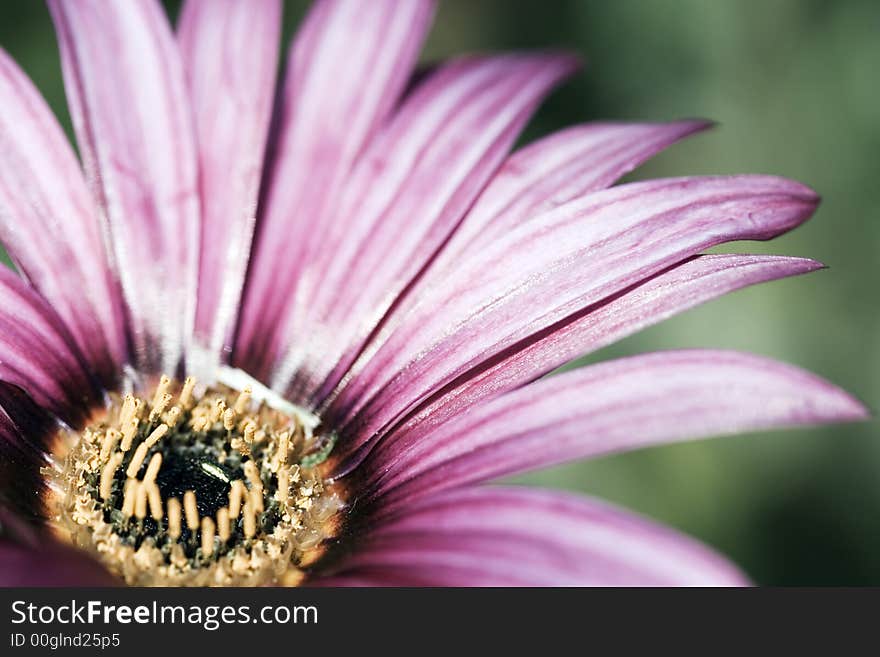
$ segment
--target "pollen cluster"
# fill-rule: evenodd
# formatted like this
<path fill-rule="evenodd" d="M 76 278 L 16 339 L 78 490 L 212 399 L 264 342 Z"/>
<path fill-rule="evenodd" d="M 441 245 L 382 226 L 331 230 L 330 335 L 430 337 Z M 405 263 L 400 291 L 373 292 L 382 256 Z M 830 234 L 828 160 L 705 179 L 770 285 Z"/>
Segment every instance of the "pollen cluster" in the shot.
<path fill-rule="evenodd" d="M 61 469 L 54 476 L 61 489 L 57 519 L 74 544 L 94 550 L 105 565 L 132 585 L 257 585 L 277 582 L 296 583 L 301 577 L 301 570 L 319 555 L 322 542 L 334 533 L 334 518 L 343 504 L 335 489 L 321 478 L 318 466 L 333 447 L 332 436 L 313 432 L 296 417 L 253 399 L 251 387 L 239 391 L 219 385 L 201 391 L 192 377 L 178 385 L 163 375 L 149 395 L 113 397 L 104 418 L 78 433 Z"/>

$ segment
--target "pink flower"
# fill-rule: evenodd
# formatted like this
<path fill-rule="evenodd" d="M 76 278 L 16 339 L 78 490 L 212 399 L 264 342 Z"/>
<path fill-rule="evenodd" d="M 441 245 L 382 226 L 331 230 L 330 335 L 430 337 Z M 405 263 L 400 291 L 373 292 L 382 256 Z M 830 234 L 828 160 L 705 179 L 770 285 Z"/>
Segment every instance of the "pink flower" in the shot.
<path fill-rule="evenodd" d="M 609 186 L 664 147 L 708 126 L 705 122 L 581 124 L 510 153 L 520 131 L 547 92 L 578 68 L 571 56 L 547 52 L 457 58 L 414 78 L 413 70 L 433 13 L 432 2 L 418 0 L 320 1 L 311 10 L 293 44 L 273 113 L 281 9 L 279 1 L 188 0 L 175 35 L 155 1 L 49 0 L 83 169 L 39 93 L 6 54 L 0 55 L 0 237 L 22 276 L 0 270 L 0 434 L 3 526 L 1 583 L 256 584 L 260 583 L 490 585 L 741 584 L 737 569 L 695 541 L 603 503 L 566 494 L 476 484 L 565 461 L 675 441 L 768 428 L 863 419 L 866 410 L 847 393 L 802 370 L 747 354 L 704 350 L 652 353 L 543 377 L 566 362 L 709 299 L 748 285 L 816 270 L 820 263 L 795 257 L 699 254 L 724 241 L 773 238 L 807 220 L 819 201 L 811 190 L 787 179 L 753 175 L 668 179 Z"/>

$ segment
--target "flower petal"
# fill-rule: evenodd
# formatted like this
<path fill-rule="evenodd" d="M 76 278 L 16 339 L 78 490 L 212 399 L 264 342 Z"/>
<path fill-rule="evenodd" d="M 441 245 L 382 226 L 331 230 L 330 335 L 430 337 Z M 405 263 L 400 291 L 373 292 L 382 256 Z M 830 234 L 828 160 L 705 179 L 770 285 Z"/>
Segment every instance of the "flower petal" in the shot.
<path fill-rule="evenodd" d="M 21 445 L 26 449 L 37 452 L 45 452 L 48 448 L 49 434 L 56 424 L 56 420 L 48 411 L 37 404 L 23 388 L 5 381 L 0 381 L 0 424 L 4 433 L 4 439 L 14 436 L 15 442 Z"/>
<path fill-rule="evenodd" d="M 476 249 L 524 222 L 554 208 L 592 192 L 606 188 L 671 144 L 711 126 L 707 121 L 691 120 L 653 124 L 623 123 L 594 123 L 576 126 L 552 134 L 513 153 L 499 170 L 437 258 L 432 271 L 442 271 L 441 263 L 454 265 L 462 251 Z"/>
<path fill-rule="evenodd" d="M 0 535 L 0 560 L 3 564 L 0 574 L 0 587 L 54 587 L 71 586 L 80 587 L 119 586 L 120 582 L 113 577 L 93 559 L 74 548 L 58 544 L 50 546 L 33 547 L 20 545 L 4 540 Z"/>
<path fill-rule="evenodd" d="M 294 398 L 307 400 L 332 390 L 392 304 L 448 237 L 502 161 L 527 120 L 550 90 L 579 66 L 569 55 L 509 55 L 486 58 L 464 58 L 441 67 L 410 94 L 398 112 L 359 161 L 338 206 L 330 209 L 323 253 L 312 270 L 304 270 L 305 280 L 318 282 L 304 304 L 291 303 L 294 313 L 284 341 L 291 346 L 272 381 L 274 389 L 286 390 L 294 373 L 300 374 Z"/>
<path fill-rule="evenodd" d="M 697 305 L 740 288 L 784 277 L 803 274 L 821 268 L 821 263 L 807 259 L 779 256 L 723 254 L 697 256 L 559 322 L 458 380 L 441 394 L 435 395 L 414 415 L 382 440 L 386 448 L 402 440 L 407 444 L 418 441 L 435 427 L 454 418 L 479 401 L 497 396 L 526 384 L 583 355 L 588 354 Z"/>
<path fill-rule="evenodd" d="M 406 290 L 406 296 L 383 321 L 382 333 L 371 341 L 370 349 L 375 351 L 382 336 L 386 336 L 397 321 L 402 321 L 427 286 L 444 277 L 447 268 L 457 268 L 462 258 L 498 236 L 543 213 L 586 194 L 603 189 L 672 143 L 709 127 L 709 122 L 693 120 L 658 124 L 598 123 L 577 126 L 549 135 L 513 153 L 500 168 L 441 250 L 429 265 L 426 272 Z"/>
<path fill-rule="evenodd" d="M 45 457 L 51 432 L 55 425 L 55 419 L 41 408 L 19 387 L 0 380 L 0 506 L 4 505 L 32 522 L 42 522 L 45 518 L 42 499 L 46 488 L 46 483 L 39 469 L 45 465 Z"/>
<path fill-rule="evenodd" d="M 0 214 L 0 239 L 19 270 L 42 296 L 48 300 L 62 317 L 93 370 L 100 375 L 104 385 L 113 385 L 117 370 L 127 359 L 123 314 L 114 277 L 110 270 L 101 235 L 98 217 L 76 157 L 62 130 L 43 99 L 27 77 L 7 54 L 0 49 Z"/>
<path fill-rule="evenodd" d="M 366 588 L 419 586 L 419 580 L 412 577 L 407 578 L 404 574 L 384 572 L 376 573 L 368 573 L 355 572 L 336 576 L 319 576 L 304 583 L 304 586 L 326 588 Z"/>
<path fill-rule="evenodd" d="M 44 299 L 6 267 L 0 266 L 0 357 L 0 380 L 23 387 L 39 405 L 49 410 L 68 424 L 74 426 L 80 423 L 94 403 L 101 400 L 100 394 L 70 334 L 60 318 Z"/>
<path fill-rule="evenodd" d="M 199 150 L 202 223 L 198 294 L 195 328 L 196 346 L 206 351 L 208 364 L 215 365 L 225 348 L 230 348 L 253 235 L 258 195 L 277 70 L 281 15 L 281 0 L 261 0 L 246 2 L 231 0 L 188 0 L 182 10 L 178 28 L 178 38 L 187 75 L 195 120 Z"/>
<path fill-rule="evenodd" d="M 610 505 L 590 499 L 557 492 L 495 487 L 467 489 L 438 495 L 419 501 L 363 537 L 335 579 L 358 577 L 376 581 L 384 580 L 429 586 L 740 586 L 749 584 L 737 568 L 695 540 Z"/>
<path fill-rule="evenodd" d="M 383 496 L 383 504 L 406 501 L 431 492 L 570 461 L 659 444 L 773 428 L 861 420 L 869 415 L 863 405 L 843 390 L 803 370 L 754 355 L 728 351 L 690 350 L 653 353 L 605 362 L 547 378 L 472 408 L 416 441 L 402 441 L 375 449 L 359 472 L 379 473 L 373 480 L 359 484 L 358 490 L 371 490 L 369 497 Z"/>
<path fill-rule="evenodd" d="M 56 28 L 68 101 L 77 137 L 92 190 L 108 222 L 124 295 L 130 314 L 130 325 L 137 363 L 142 369 L 175 372 L 191 330 L 195 310 L 199 236 L 199 208 L 197 160 L 190 108 L 179 53 L 162 8 L 154 1 L 104 2 L 89 0 L 48 0 Z"/>
<path fill-rule="evenodd" d="M 303 272 L 322 249 L 322 223 L 327 204 L 336 195 L 362 151 L 392 111 L 412 71 L 434 13 L 433 0 L 372 0 L 368 2 L 321 1 L 316 3 L 301 26 L 290 53 L 272 156 L 266 177 L 264 193 L 236 343 L 236 362 L 253 374 L 263 377 L 266 351 L 276 348 L 277 324 Z"/>
<path fill-rule="evenodd" d="M 747 239 L 768 239 L 800 224 L 813 212 L 818 200 L 812 191 L 798 183 L 770 176 L 737 176 L 670 179 L 628 184 L 595 193 L 566 204 L 514 229 L 463 261 L 456 270 L 425 292 L 417 305 L 377 351 L 352 372 L 349 385 L 343 389 L 326 415 L 346 420 L 345 434 L 358 433 L 358 439 L 348 442 L 352 448 L 371 439 L 446 384 L 550 326 L 718 243 Z"/>
<path fill-rule="evenodd" d="M 4 564 L 0 572 L 0 587 L 48 587 L 71 586 L 114 586 L 120 583 L 93 559 L 81 551 L 57 541 L 43 531 L 27 526 L 7 510 L 0 507 L 0 563 Z"/>

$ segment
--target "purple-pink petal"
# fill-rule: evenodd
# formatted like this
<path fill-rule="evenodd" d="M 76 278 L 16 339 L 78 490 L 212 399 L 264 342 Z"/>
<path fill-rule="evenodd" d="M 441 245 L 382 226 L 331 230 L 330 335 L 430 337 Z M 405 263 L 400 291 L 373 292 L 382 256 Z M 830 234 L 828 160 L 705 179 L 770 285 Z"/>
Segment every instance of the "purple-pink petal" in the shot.
<path fill-rule="evenodd" d="M 100 398 L 97 386 L 65 324 L 51 306 L 34 290 L 7 268 L 0 266 L 0 380 L 22 387 L 40 404 L 70 425 L 77 425 Z"/>
<path fill-rule="evenodd" d="M 324 248 L 322 239 L 324 215 L 328 202 L 338 194 L 359 155 L 381 127 L 394 108 L 415 65 L 434 12 L 433 0 L 375 0 L 368 2 L 342 2 L 335 0 L 322 0 L 314 4 L 300 28 L 290 52 L 269 168 L 266 172 L 264 198 L 244 297 L 235 356 L 236 362 L 258 376 L 265 376 L 266 354 L 277 350 L 278 320 L 296 297 L 298 286 L 304 283 L 303 275 Z"/>
<path fill-rule="evenodd" d="M 195 324 L 194 358 L 203 358 L 208 366 L 217 364 L 225 347 L 230 348 L 248 261 L 256 216 L 258 195 L 274 94 L 280 36 L 281 0 L 260 0 L 245 2 L 234 0 L 188 0 L 183 6 L 178 27 L 178 37 L 192 103 L 199 153 L 202 226 L 197 306 Z"/>
<path fill-rule="evenodd" d="M 128 310 L 136 364 L 147 370 L 175 371 L 192 330 L 195 310 L 199 236 L 198 165 L 192 119 L 180 56 L 170 27 L 160 5 L 152 0 L 109 2 L 89 0 L 48 0 L 58 39 L 69 108 L 92 192 L 106 218 Z"/>
<path fill-rule="evenodd" d="M 670 145 L 712 125 L 707 121 L 688 120 L 666 123 L 649 124 L 629 123 L 594 123 L 571 127 L 538 140 L 512 154 L 504 163 L 437 258 L 435 270 L 444 265 L 454 266 L 456 259 L 468 250 L 479 248 L 511 229 L 556 207 L 585 195 L 605 188 Z"/>
<path fill-rule="evenodd" d="M 337 383 L 392 304 L 452 232 L 507 153 L 537 105 L 557 83 L 577 68 L 578 62 L 568 55 L 512 55 L 461 59 L 440 67 L 412 91 L 383 132 L 378 135 L 356 166 L 337 205 L 330 207 L 322 254 L 312 270 L 303 271 L 308 281 L 316 284 L 303 309 L 293 304 L 293 321 L 286 326 L 286 343 L 292 345 L 271 380 L 277 390 L 288 390 L 290 378 L 299 373 L 293 397 L 315 402 Z"/>
<path fill-rule="evenodd" d="M 387 447 L 401 440 L 409 444 L 419 440 L 436 426 L 452 419 L 481 400 L 497 396 L 526 384 L 581 356 L 588 354 L 704 302 L 750 285 L 811 272 L 822 267 L 821 263 L 808 259 L 779 256 L 721 254 L 698 256 L 652 277 L 625 291 L 587 308 L 533 336 L 526 342 L 490 361 L 433 398 L 403 424 L 383 439 Z"/>
<path fill-rule="evenodd" d="M 121 582 L 109 574 L 98 562 L 83 552 L 60 542 L 48 535 L 46 531 L 25 524 L 14 514 L 0 505 L 0 587 L 116 586 Z"/>
<path fill-rule="evenodd" d="M 4 564 L 0 572 L 0 587 L 81 587 L 117 586 L 122 583 L 113 577 L 96 561 L 75 548 L 59 544 L 36 547 L 19 545 L 5 540 L 0 535 L 0 563 Z"/>
<path fill-rule="evenodd" d="M 58 421 L 36 403 L 21 387 L 0 380 L 0 507 L 5 506 L 32 523 L 45 520 L 45 510 L 42 496 L 48 486 L 39 469 L 45 464 L 45 456 Z"/>
<path fill-rule="evenodd" d="M 37 404 L 23 388 L 5 381 L 0 381 L 0 424 L 2 424 L 3 441 L 16 443 L 26 450 L 36 453 L 42 453 L 47 451 L 54 436 L 50 435 L 57 424 L 56 418 L 46 409 Z"/>
<path fill-rule="evenodd" d="M 557 492 L 497 487 L 468 489 L 436 495 L 413 504 L 394 517 L 380 522 L 360 539 L 354 551 L 328 583 L 344 586 L 349 579 L 355 583 L 451 586 L 741 586 L 749 583 L 737 568 L 701 544 L 674 531 L 598 501 Z"/>
<path fill-rule="evenodd" d="M 845 391 L 804 370 L 754 355 L 727 351 L 689 350 L 653 353 L 606 362 L 547 378 L 472 408 L 415 441 L 402 440 L 377 447 L 359 472 L 369 473 L 358 488 L 371 491 L 368 496 L 381 497 L 383 505 L 406 504 L 416 496 L 573 460 L 672 442 L 774 428 L 861 420 L 869 415 L 864 406 Z"/>
<path fill-rule="evenodd" d="M 0 205 L 0 240 L 19 270 L 42 296 L 49 301 L 64 320 L 93 370 L 99 373 L 105 385 L 113 385 L 119 367 L 127 360 L 123 315 L 118 299 L 118 290 L 105 254 L 97 213 L 75 155 L 63 132 L 42 97 L 27 77 L 6 53 L 0 50 Z"/>
<path fill-rule="evenodd" d="M 416 576 L 385 571 L 371 572 L 365 571 L 359 571 L 339 575 L 319 576 L 307 580 L 303 585 L 315 588 L 355 588 L 410 587 L 422 586 L 422 581 Z"/>
<path fill-rule="evenodd" d="M 426 266 L 427 271 L 410 284 L 403 299 L 397 299 L 393 310 L 383 319 L 382 332 L 367 349 L 374 350 L 398 323 L 405 320 L 407 314 L 424 292 L 424 288 L 448 270 L 455 270 L 462 258 L 503 233 L 553 208 L 595 191 L 605 188 L 667 146 L 710 126 L 706 121 L 692 120 L 657 124 L 597 123 L 575 126 L 540 139 L 510 155 L 499 169 L 435 258 Z"/>
<path fill-rule="evenodd" d="M 629 184 L 594 193 L 563 205 L 501 236 L 429 286 L 413 310 L 372 356 L 355 369 L 330 408 L 329 416 L 339 418 L 346 434 L 358 433 L 348 446 L 353 449 L 378 435 L 446 384 L 550 326 L 716 244 L 731 240 L 768 239 L 800 224 L 813 212 L 818 200 L 812 191 L 797 183 L 768 175 L 669 179 Z"/>
<path fill-rule="evenodd" d="M 362 359 L 366 362 L 398 324 L 406 321 L 407 315 L 432 283 L 458 268 L 460 261 L 482 245 L 553 208 L 610 185 L 621 176 L 672 143 L 708 127 L 709 122 L 692 120 L 661 124 L 596 123 L 573 127 L 536 141 L 509 156 L 437 255 L 426 267 L 427 271 L 409 285 L 403 298 L 398 298 L 392 311 L 383 319 L 381 332 L 371 340 Z M 336 369 L 347 369 L 351 362 L 343 361 Z M 319 404 L 325 399 L 321 396 L 314 401 Z"/>

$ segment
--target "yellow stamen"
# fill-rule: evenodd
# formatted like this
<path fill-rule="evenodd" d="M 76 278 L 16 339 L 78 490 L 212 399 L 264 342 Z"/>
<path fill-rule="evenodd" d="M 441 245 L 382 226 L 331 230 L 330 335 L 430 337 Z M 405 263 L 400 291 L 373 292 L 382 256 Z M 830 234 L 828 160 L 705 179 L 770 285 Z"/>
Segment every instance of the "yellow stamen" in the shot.
<path fill-rule="evenodd" d="M 153 407 L 149 416 L 149 422 L 156 422 L 169 406 L 173 398 L 171 394 L 165 393 L 159 401 Z"/>
<path fill-rule="evenodd" d="M 226 409 L 226 401 L 222 398 L 217 398 L 211 408 L 210 413 L 210 420 L 212 424 L 216 423 L 220 421 Z"/>
<path fill-rule="evenodd" d="M 224 428 L 228 431 L 232 431 L 235 426 L 235 418 L 236 414 L 233 409 L 226 409 L 223 414 L 223 420 Z"/>
<path fill-rule="evenodd" d="M 244 518 L 244 533 L 247 538 L 252 538 L 256 532 L 256 518 L 254 509 L 249 501 L 245 503 L 243 512 Z"/>
<path fill-rule="evenodd" d="M 202 551 L 204 555 L 209 556 L 213 553 L 214 532 L 215 528 L 212 518 L 205 516 L 201 522 L 201 541 Z"/>
<path fill-rule="evenodd" d="M 251 506 L 256 513 L 262 513 L 264 510 L 262 491 L 263 490 L 254 488 L 250 492 L 249 497 L 249 501 Z"/>
<path fill-rule="evenodd" d="M 169 426 L 166 424 L 161 424 L 153 430 L 146 440 L 144 444 L 149 448 L 156 444 L 159 440 L 167 434 L 169 430 Z"/>
<path fill-rule="evenodd" d="M 229 512 L 230 518 L 234 519 L 237 518 L 241 509 L 242 498 L 245 488 L 243 482 L 240 480 L 234 480 L 231 484 L 229 495 Z"/>
<path fill-rule="evenodd" d="M 282 467 L 277 474 L 278 490 L 276 496 L 279 502 L 286 503 L 289 496 L 289 488 L 290 484 L 289 480 L 290 472 L 286 467 Z"/>
<path fill-rule="evenodd" d="M 193 400 L 193 391 L 196 384 L 196 379 L 193 377 L 187 377 L 184 382 L 179 398 L 179 406 L 185 410 L 191 408 Z"/>
<path fill-rule="evenodd" d="M 182 409 L 178 406 L 174 406 L 169 410 L 164 419 L 166 424 L 172 427 L 176 426 L 180 419 L 182 413 Z"/>
<path fill-rule="evenodd" d="M 144 476 L 144 482 L 150 484 L 154 483 L 162 464 L 162 454 L 159 452 L 155 452 L 151 458 Z"/>
<path fill-rule="evenodd" d="M 100 461 L 105 462 L 110 455 L 116 448 L 116 446 L 120 438 L 119 432 L 113 428 L 108 428 L 103 438 L 100 456 Z"/>
<path fill-rule="evenodd" d="M 147 482 L 146 479 L 142 484 L 147 490 L 149 504 L 151 516 L 158 522 L 164 517 L 160 490 L 154 481 Z"/>
<path fill-rule="evenodd" d="M 126 471 L 127 477 L 135 477 L 140 469 L 146 457 L 148 447 L 146 442 L 139 444 L 130 462 Z"/>
<path fill-rule="evenodd" d="M 252 421 L 248 421 L 244 428 L 243 436 L 244 440 L 247 445 L 251 445 L 253 443 L 255 434 L 257 429 L 256 423 Z"/>
<path fill-rule="evenodd" d="M 217 512 L 216 517 L 216 523 L 218 535 L 222 542 L 226 542 L 229 538 L 230 534 L 229 510 L 225 507 L 221 507 Z"/>
<path fill-rule="evenodd" d="M 235 412 L 240 415 L 245 413 L 250 403 L 252 394 L 252 390 L 250 386 L 245 386 L 235 402 L 234 407 Z"/>
<path fill-rule="evenodd" d="M 178 499 L 173 497 L 168 499 L 167 503 L 168 519 L 168 534 L 173 540 L 177 540 L 181 534 L 181 505 Z"/>
<path fill-rule="evenodd" d="M 278 439 L 279 439 L 277 456 L 279 464 L 284 464 L 287 462 L 290 439 L 290 432 L 285 430 L 280 433 Z"/>
<path fill-rule="evenodd" d="M 99 493 L 102 499 L 106 501 L 110 497 L 113 479 L 116 471 L 122 462 L 123 455 L 118 452 L 113 454 L 102 470 L 100 481 L 100 488 Z"/>
<path fill-rule="evenodd" d="M 129 517 L 134 514 L 136 492 L 137 492 L 138 481 L 134 479 L 128 479 L 125 486 L 123 503 L 121 511 L 124 516 Z"/>
<path fill-rule="evenodd" d="M 124 429 L 134 414 L 134 397 L 130 394 L 126 394 L 123 399 L 122 405 L 120 411 L 118 421 L 118 426 L 120 430 Z"/>
<path fill-rule="evenodd" d="M 256 466 L 254 462 L 249 460 L 242 465 L 246 476 L 253 487 L 262 487 L 262 483 Z"/>
<path fill-rule="evenodd" d="M 123 452 L 127 452 L 131 448 L 133 440 L 137 432 L 139 420 L 135 417 L 133 417 L 128 420 L 126 424 L 122 429 L 122 438 L 120 448 Z"/>
<path fill-rule="evenodd" d="M 142 519 L 146 517 L 147 509 L 147 488 L 143 482 L 137 482 L 137 486 L 135 502 L 135 515 L 138 519 Z"/>
<path fill-rule="evenodd" d="M 156 387 L 154 396 L 152 402 L 153 409 L 157 408 L 163 403 L 168 392 L 171 384 L 170 378 L 166 375 L 162 375 L 159 382 Z"/>
<path fill-rule="evenodd" d="M 244 440 L 238 437 L 234 437 L 230 442 L 230 446 L 234 449 L 238 451 L 242 456 L 251 456 L 251 452 L 248 446 L 244 441 Z"/>
<path fill-rule="evenodd" d="M 183 548 L 179 543 L 175 543 L 172 547 L 170 557 L 170 562 L 179 568 L 183 568 L 187 562 L 187 558 Z M 179 521 L 178 526 L 179 528 Z"/>
<path fill-rule="evenodd" d="M 190 490 L 185 492 L 183 500 L 187 526 L 192 531 L 198 530 L 199 525 L 199 514 L 198 512 L 195 492 Z"/>

